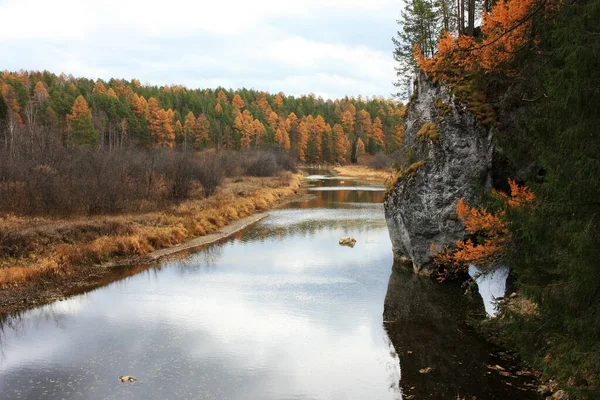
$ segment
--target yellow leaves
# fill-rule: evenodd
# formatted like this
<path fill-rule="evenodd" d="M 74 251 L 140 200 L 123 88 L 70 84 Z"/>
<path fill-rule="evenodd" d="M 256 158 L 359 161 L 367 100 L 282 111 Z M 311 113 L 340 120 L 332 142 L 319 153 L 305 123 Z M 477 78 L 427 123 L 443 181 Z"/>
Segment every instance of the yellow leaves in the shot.
<path fill-rule="evenodd" d="M 355 118 L 351 112 L 351 111 L 347 110 L 343 115 L 342 120 L 342 125 L 344 129 L 344 130 L 347 134 L 355 132 L 354 131 Z"/>
<path fill-rule="evenodd" d="M 243 108 L 244 106 L 245 105 L 243 100 L 239 94 L 235 94 L 235 95 L 232 100 L 232 105 L 233 107 L 238 109 L 239 110 Z"/>
<path fill-rule="evenodd" d="M 110 98 L 114 99 L 118 99 L 118 97 L 115 91 L 111 88 L 107 91 L 106 95 Z"/>
<path fill-rule="evenodd" d="M 217 95 L 217 99 L 218 103 L 224 102 L 223 103 L 227 104 L 228 102 L 227 96 L 223 90 L 220 90 Z"/>
<path fill-rule="evenodd" d="M 94 86 L 92 90 L 92 93 L 102 94 L 106 94 L 107 92 L 107 90 L 103 83 L 100 81 L 98 81 Z"/>
<path fill-rule="evenodd" d="M 91 117 L 91 112 L 90 110 L 87 102 L 83 96 L 79 95 L 76 99 L 72 107 L 71 114 L 67 116 L 67 119 L 73 119 L 71 120 L 78 118 L 80 115 L 89 113 Z"/>
<path fill-rule="evenodd" d="M 34 96 L 35 98 L 38 103 L 42 103 L 46 101 L 48 99 L 49 95 L 48 91 L 45 84 L 41 81 L 38 81 L 34 89 Z"/>
<path fill-rule="evenodd" d="M 128 99 L 130 107 L 138 119 L 139 121 L 143 116 L 148 118 L 148 103 L 143 96 L 138 96 L 137 94 L 133 93 Z"/>
<path fill-rule="evenodd" d="M 357 115 L 356 120 L 357 125 L 360 132 L 366 133 L 370 131 L 371 127 L 372 124 L 370 115 L 365 109 L 359 111 Z"/>
<path fill-rule="evenodd" d="M 379 117 L 376 117 L 373 123 L 368 135 L 374 142 L 380 146 L 384 146 L 384 135 L 383 126 L 382 122 Z"/>
<path fill-rule="evenodd" d="M 279 110 L 282 108 L 283 104 L 283 99 L 281 95 L 282 94 L 277 94 L 274 98 L 274 103 L 277 109 Z"/>
<path fill-rule="evenodd" d="M 173 121 L 174 117 L 174 113 L 171 109 L 165 110 L 160 108 L 158 100 L 155 98 L 150 98 L 148 101 L 148 106 L 150 129 L 154 143 L 159 146 L 173 148 L 175 143 L 175 135 Z"/>
<path fill-rule="evenodd" d="M 404 122 L 402 121 L 396 125 L 394 130 L 393 139 L 395 143 L 396 146 L 399 147 L 403 145 L 405 131 Z"/>
<path fill-rule="evenodd" d="M 221 103 L 217 103 L 217 105 L 215 107 L 215 113 L 219 116 L 221 116 L 223 112 L 223 110 L 220 104 Z"/>

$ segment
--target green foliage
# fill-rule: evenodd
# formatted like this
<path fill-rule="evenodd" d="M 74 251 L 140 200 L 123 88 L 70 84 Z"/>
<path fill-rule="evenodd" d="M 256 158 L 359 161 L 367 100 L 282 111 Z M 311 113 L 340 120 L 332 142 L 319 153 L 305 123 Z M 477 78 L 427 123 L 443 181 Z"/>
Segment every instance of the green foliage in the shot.
<path fill-rule="evenodd" d="M 566 3 L 554 18 L 538 22 L 543 40 L 540 44 L 544 60 L 534 59 L 530 61 L 543 65 L 540 84 L 528 88 L 534 93 L 546 93 L 537 101 L 529 103 L 522 113 L 525 131 L 517 150 L 520 157 L 527 155 L 541 167 L 541 180 L 531 182 L 537 199 L 537 206 L 513 211 L 507 215 L 514 244 L 509 255 L 521 289 L 539 305 L 540 315 L 536 317 L 514 316 L 505 331 L 521 353 L 549 374 L 571 384 L 568 390 L 581 398 L 600 398 L 600 368 L 600 141 L 598 137 L 600 121 L 600 2 L 596 0 Z M 504 152 L 511 154 L 512 141 L 502 141 Z"/>
<path fill-rule="evenodd" d="M 91 116 L 88 114 L 81 114 L 75 119 L 71 123 L 71 128 L 70 135 L 74 142 L 81 145 L 88 145 L 92 146 L 98 144 L 99 140 L 98 134 L 97 130 L 93 127 Z"/>

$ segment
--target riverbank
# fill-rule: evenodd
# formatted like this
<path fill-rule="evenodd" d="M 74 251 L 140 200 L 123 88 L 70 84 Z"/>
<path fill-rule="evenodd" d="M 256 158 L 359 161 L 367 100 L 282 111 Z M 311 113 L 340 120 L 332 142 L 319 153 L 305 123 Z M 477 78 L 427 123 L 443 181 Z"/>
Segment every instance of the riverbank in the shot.
<path fill-rule="evenodd" d="M 346 165 L 333 168 L 333 169 L 337 174 L 342 176 L 356 179 L 363 180 L 378 182 L 383 183 L 390 178 L 390 170 L 377 170 L 366 166 L 356 165 Z"/>
<path fill-rule="evenodd" d="M 301 174 L 282 173 L 278 176 L 269 178 L 246 177 L 226 180 L 214 195 L 205 199 L 199 196 L 159 212 L 67 219 L 34 218 L 7 216 L 0 219 L 0 236 L 3 249 L 0 266 L 0 313 L 14 312 L 49 302 L 97 286 L 118 267 L 128 265 L 140 265 L 136 272 L 144 269 L 143 265 L 172 254 L 212 243 L 228 236 L 263 217 L 263 212 L 297 194 L 302 181 Z"/>

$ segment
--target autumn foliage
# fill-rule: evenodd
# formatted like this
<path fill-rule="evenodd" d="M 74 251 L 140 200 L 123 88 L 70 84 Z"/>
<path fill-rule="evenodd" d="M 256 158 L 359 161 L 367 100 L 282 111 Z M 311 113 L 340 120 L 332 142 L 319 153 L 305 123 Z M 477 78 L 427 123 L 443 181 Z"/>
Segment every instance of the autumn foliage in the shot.
<path fill-rule="evenodd" d="M 437 52 L 431 58 L 425 57 L 421 49 L 415 44 L 414 52 L 415 58 L 420 69 L 436 80 L 441 81 L 459 79 L 466 73 L 482 71 L 488 73 L 498 70 L 502 70 L 509 75 L 515 73 L 510 68 L 509 64 L 520 50 L 535 42 L 531 33 L 532 15 L 546 3 L 538 0 L 499 0 L 494 6 L 489 13 L 484 13 L 481 28 L 481 39 L 462 34 L 457 36 L 447 31 L 438 40 Z"/>
<path fill-rule="evenodd" d="M 458 218 L 471 236 L 465 240 L 456 241 L 456 249 L 451 251 L 447 245 L 442 251 L 435 244 L 431 244 L 431 251 L 434 256 L 434 261 L 440 268 L 438 280 L 442 281 L 449 279 L 466 272 L 470 264 L 489 264 L 501 258 L 509 239 L 509 233 L 508 224 L 504 218 L 508 207 L 520 207 L 533 202 L 535 197 L 528 187 L 518 185 L 514 180 L 508 179 L 511 190 L 510 194 L 494 191 L 493 192 L 497 198 L 503 201 L 504 206 L 492 213 L 484 208 L 470 207 L 463 199 L 459 200 L 456 209 Z"/>

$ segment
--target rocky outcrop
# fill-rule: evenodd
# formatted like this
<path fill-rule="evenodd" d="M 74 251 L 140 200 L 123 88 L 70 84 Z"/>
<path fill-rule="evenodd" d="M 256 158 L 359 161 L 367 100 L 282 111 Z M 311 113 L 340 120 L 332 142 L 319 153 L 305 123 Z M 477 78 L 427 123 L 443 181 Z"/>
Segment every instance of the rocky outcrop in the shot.
<path fill-rule="evenodd" d="M 484 127 L 472 113 L 456 102 L 449 90 L 442 85 L 435 84 L 421 73 L 415 81 L 415 92 L 407 110 L 405 121 L 404 156 L 402 171 L 398 173 L 384 201 L 385 214 L 396 260 L 411 266 L 418 273 L 428 275 L 433 271 L 431 248 L 432 243 L 441 248 L 447 243 L 452 244 L 465 237 L 466 233 L 456 214 L 456 204 L 461 197 L 470 202 L 480 190 L 490 188 L 493 149 L 492 128 Z"/>

